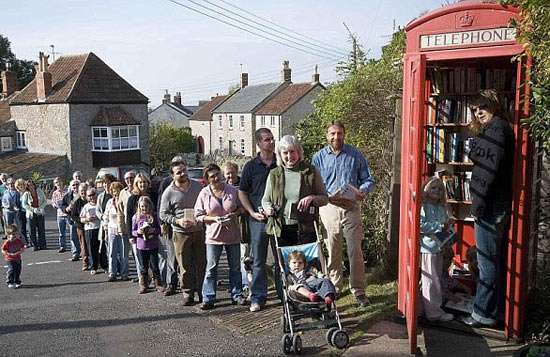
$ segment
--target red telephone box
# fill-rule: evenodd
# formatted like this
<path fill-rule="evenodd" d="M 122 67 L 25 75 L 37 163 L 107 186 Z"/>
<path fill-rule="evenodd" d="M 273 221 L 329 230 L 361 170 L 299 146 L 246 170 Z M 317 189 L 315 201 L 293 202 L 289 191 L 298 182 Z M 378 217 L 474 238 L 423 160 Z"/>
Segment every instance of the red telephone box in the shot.
<path fill-rule="evenodd" d="M 421 186 L 426 178 L 437 173 L 446 175 L 445 181 L 454 184 L 453 197 L 449 197 L 448 202 L 457 219 L 455 227 L 460 239 L 454 247 L 456 256 L 464 257 L 468 247 L 475 244 L 473 221 L 469 213 L 471 201 L 467 184 L 472 165 L 464 154 L 464 145 L 468 144 L 467 129 L 469 118 L 468 101 L 479 89 L 494 88 L 498 90 L 501 101 L 512 118 L 516 143 L 514 162 L 514 188 L 511 224 L 508 240 L 503 242 L 506 252 L 502 259 L 506 273 L 505 310 L 504 315 L 505 337 L 519 338 L 523 331 L 526 301 L 534 280 L 534 260 L 536 256 L 536 229 L 541 157 L 529 137 L 526 128 L 521 125 L 521 119 L 529 115 L 529 100 L 523 101 L 524 95 L 529 95 L 529 86 L 522 86 L 531 65 L 530 56 L 524 56 L 520 61 L 512 61 L 513 57 L 524 53 L 523 47 L 517 43 L 515 28 L 510 26 L 510 19 L 519 19 L 519 9 L 511 7 L 505 7 L 490 0 L 468 0 L 430 12 L 406 25 L 407 43 L 404 65 L 401 187 L 398 309 L 405 315 L 412 354 L 416 352 L 417 307 L 419 288 L 419 218 L 421 198 Z"/>

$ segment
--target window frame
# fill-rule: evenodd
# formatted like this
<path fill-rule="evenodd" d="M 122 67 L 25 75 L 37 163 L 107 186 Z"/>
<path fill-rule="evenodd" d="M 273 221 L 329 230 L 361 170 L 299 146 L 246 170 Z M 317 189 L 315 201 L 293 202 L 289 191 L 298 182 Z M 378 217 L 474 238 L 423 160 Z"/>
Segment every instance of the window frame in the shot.
<path fill-rule="evenodd" d="M 240 115 L 239 120 L 239 126 L 241 131 L 244 131 L 245 129 L 245 117 L 244 115 Z"/>
<path fill-rule="evenodd" d="M 92 143 L 91 141 L 92 148 L 92 152 L 118 152 L 125 151 L 140 150 L 140 130 L 139 125 L 119 125 L 115 126 L 92 126 L 91 129 Z M 101 148 L 96 148 L 95 143 L 96 139 L 102 140 L 105 144 L 105 139 L 107 144 L 106 149 L 102 144 Z M 95 130 L 104 131 L 105 129 L 107 136 L 95 136 Z M 118 130 L 118 135 L 114 135 L 114 130 Z M 115 148 L 115 141 L 119 144 L 117 148 Z M 121 135 L 123 131 L 126 131 L 126 135 Z M 135 136 L 130 134 L 135 130 Z M 122 144 L 126 138 L 126 145 Z"/>
<path fill-rule="evenodd" d="M 275 127 L 276 125 L 275 116 L 270 116 L 270 127 Z"/>
<path fill-rule="evenodd" d="M 265 123 L 265 116 L 262 115 L 260 118 L 260 126 L 264 127 L 266 126 Z"/>
<path fill-rule="evenodd" d="M 14 151 L 13 140 L 14 139 L 10 136 L 2 136 L 4 137 L 0 137 L 0 151 L 3 152 L 7 152 Z M 4 143 L 8 142 L 9 140 L 9 148 L 4 148 Z"/>
<path fill-rule="evenodd" d="M 245 155 L 245 151 L 246 147 L 245 139 L 241 139 L 240 146 L 240 151 L 241 155 Z"/>
<path fill-rule="evenodd" d="M 223 121 L 222 117 L 223 119 L 222 115 L 218 115 L 218 129 L 221 130 L 222 130 L 223 126 Z"/>
<path fill-rule="evenodd" d="M 219 143 L 218 148 L 219 150 L 223 150 L 223 136 L 219 136 Z"/>
<path fill-rule="evenodd" d="M 233 119 L 233 115 L 228 115 L 228 122 L 229 130 L 233 130 L 234 126 Z"/>
<path fill-rule="evenodd" d="M 18 131 L 20 130 L 16 131 L 16 148 L 19 149 L 27 149 L 26 142 L 26 131 Z"/>

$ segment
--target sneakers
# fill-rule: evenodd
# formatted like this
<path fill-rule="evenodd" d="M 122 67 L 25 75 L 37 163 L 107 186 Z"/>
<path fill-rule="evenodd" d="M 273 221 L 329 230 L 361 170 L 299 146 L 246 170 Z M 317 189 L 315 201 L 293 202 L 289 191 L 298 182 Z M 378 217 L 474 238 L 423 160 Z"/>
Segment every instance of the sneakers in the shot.
<path fill-rule="evenodd" d="M 214 303 L 212 302 L 205 302 L 201 304 L 200 307 L 201 310 L 210 310 L 214 308 Z"/>
<path fill-rule="evenodd" d="M 11 283 L 8 283 L 7 286 L 9 288 L 15 288 L 15 284 Z"/>
<path fill-rule="evenodd" d="M 114 282 L 116 281 L 116 277 L 112 276 L 109 276 L 108 281 L 109 282 Z"/>
<path fill-rule="evenodd" d="M 21 287 L 21 283 L 18 284 L 17 282 L 14 287 L 16 289 Z"/>
<path fill-rule="evenodd" d="M 261 306 L 261 305 L 255 302 L 253 303 L 252 303 L 249 309 L 252 312 L 256 312 L 260 311 L 262 307 Z"/>
<path fill-rule="evenodd" d="M 370 306 L 370 302 L 367 297 L 363 294 L 359 295 L 357 295 L 356 298 L 358 307 L 362 307 L 363 308 L 368 306 L 369 304 Z"/>
<path fill-rule="evenodd" d="M 123 276 L 122 276 L 121 280 L 124 281 L 129 281 L 130 280 L 129 276 L 125 275 Z"/>
<path fill-rule="evenodd" d="M 58 253 L 64 253 L 66 251 L 65 248 L 61 247 L 60 249 L 59 247 Z"/>
<path fill-rule="evenodd" d="M 82 271 L 85 271 L 90 270 L 90 267 L 86 266 L 83 266 L 82 269 Z"/>
<path fill-rule="evenodd" d="M 68 260 L 74 262 L 79 260 L 80 258 L 76 256 L 74 256 Z"/>
<path fill-rule="evenodd" d="M 237 304 L 242 306 L 247 305 L 247 301 L 244 297 L 240 296 L 235 300 L 232 300 L 232 305 L 237 305 Z"/>
<path fill-rule="evenodd" d="M 454 315 L 449 313 L 444 313 L 444 314 L 437 318 L 427 318 L 427 320 L 432 321 L 439 321 L 448 322 L 453 320 L 454 319 Z"/>
<path fill-rule="evenodd" d="M 96 270 L 92 269 L 90 272 L 91 275 L 94 275 L 98 272 Z"/>
<path fill-rule="evenodd" d="M 311 292 L 310 291 L 309 297 L 308 297 L 311 302 L 316 302 L 317 300 L 317 295 L 315 293 Z"/>
<path fill-rule="evenodd" d="M 333 298 L 332 300 L 331 296 L 326 296 L 324 299 L 324 301 L 327 306 L 331 306 L 333 302 Z"/>

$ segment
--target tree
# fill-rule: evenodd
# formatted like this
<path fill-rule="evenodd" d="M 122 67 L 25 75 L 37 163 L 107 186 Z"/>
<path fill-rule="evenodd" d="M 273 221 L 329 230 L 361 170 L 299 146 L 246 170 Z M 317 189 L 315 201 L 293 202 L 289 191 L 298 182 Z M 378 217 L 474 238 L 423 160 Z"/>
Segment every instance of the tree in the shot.
<path fill-rule="evenodd" d="M 151 168 L 158 172 L 161 171 L 168 170 L 172 157 L 179 153 L 188 152 L 192 152 L 194 149 L 194 139 L 191 133 L 191 129 L 187 127 L 177 129 L 166 122 L 154 123 L 149 122 L 149 129 L 150 150 L 151 162 Z"/>
<path fill-rule="evenodd" d="M 512 20 L 512 25 L 516 26 L 518 35 L 518 41 L 523 44 L 529 54 L 533 57 L 535 66 L 531 70 L 531 77 L 529 82 L 532 94 L 530 116 L 523 121 L 528 125 L 530 134 L 533 139 L 542 141 L 546 149 L 550 149 L 550 3 L 546 0 L 502 0 L 500 4 L 514 6 L 520 8 L 521 20 L 518 22 Z"/>
<path fill-rule="evenodd" d="M 34 77 L 36 72 L 35 67 L 37 63 L 33 61 L 17 59 L 15 55 L 11 49 L 11 44 L 7 37 L 0 35 L 0 71 L 4 71 L 8 62 L 11 66 L 11 70 L 17 74 L 18 82 L 19 89 L 20 89 L 27 85 Z M 1 85 L 1 78 L 0 80 L 0 87 Z"/>
<path fill-rule="evenodd" d="M 340 119 L 346 126 L 346 142 L 359 148 L 365 155 L 376 181 L 376 188 L 363 203 L 363 220 L 367 237 L 364 242 L 367 265 L 382 262 L 386 251 L 388 208 L 388 193 L 390 189 L 392 172 L 391 168 L 393 147 L 393 133 L 396 96 L 402 92 L 403 58 L 405 47 L 405 30 L 400 30 L 394 34 L 390 44 L 382 48 L 382 55 L 380 59 L 367 60 L 363 55 L 357 58 L 359 44 L 354 40 L 350 41 L 355 45 L 348 60 L 354 62 L 341 65 L 341 80 L 329 86 L 314 103 L 315 111 L 297 125 L 296 134 L 303 146 L 309 160 L 314 153 L 326 145 L 325 128 L 331 120 Z M 354 65 L 361 62 L 359 66 Z"/>

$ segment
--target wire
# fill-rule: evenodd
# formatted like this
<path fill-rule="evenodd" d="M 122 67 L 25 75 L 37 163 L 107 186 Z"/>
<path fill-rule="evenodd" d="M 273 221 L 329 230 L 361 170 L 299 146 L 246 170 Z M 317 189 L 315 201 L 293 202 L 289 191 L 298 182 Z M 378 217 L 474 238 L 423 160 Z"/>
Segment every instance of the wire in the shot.
<path fill-rule="evenodd" d="M 332 49 L 326 47 L 313 44 L 298 37 L 282 33 L 282 32 L 269 26 L 263 24 L 257 21 L 250 19 L 216 4 L 208 0 L 202 0 L 205 2 L 223 10 L 232 14 L 240 17 L 248 21 L 261 26 L 267 28 L 290 38 L 292 38 L 304 43 L 315 46 L 324 50 L 331 51 L 329 52 L 338 55 L 343 55 L 345 52 L 347 55 L 347 51 L 338 50 L 336 51 Z M 328 52 L 322 51 L 326 53 Z"/>
<path fill-rule="evenodd" d="M 203 15 L 211 18 L 215 20 L 231 26 L 257 36 L 283 45 L 318 57 L 329 59 L 333 59 L 335 57 L 329 57 L 300 48 L 287 43 L 282 42 L 272 38 L 267 37 L 239 26 L 218 18 L 214 16 L 180 3 L 174 0 L 168 0 L 168 1 Z M 209 9 L 207 7 L 200 5 L 199 6 Z M 217 11 L 212 10 L 208 10 L 218 13 Z M 196 3 L 191 0 L 187 0 L 194 3 Z M 229 17 L 224 15 L 222 15 L 222 16 Z"/>
<path fill-rule="evenodd" d="M 347 50 L 340 48 L 324 42 L 315 39 L 306 35 L 301 34 L 291 29 L 284 27 L 273 22 L 267 19 L 254 14 L 246 10 L 239 7 L 228 2 L 223 0 L 218 0 L 226 4 L 246 13 L 262 20 L 279 27 L 283 29 L 304 37 L 316 42 L 332 47 L 340 51 L 348 52 Z"/>

